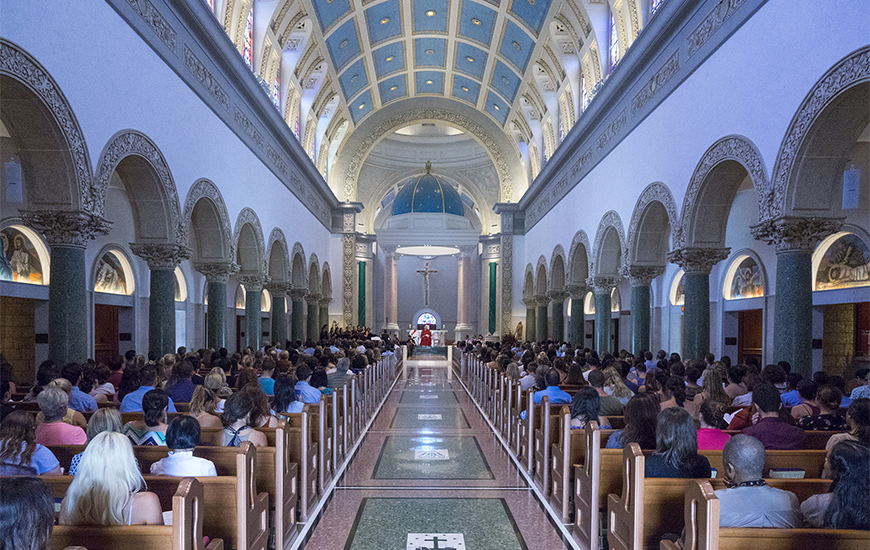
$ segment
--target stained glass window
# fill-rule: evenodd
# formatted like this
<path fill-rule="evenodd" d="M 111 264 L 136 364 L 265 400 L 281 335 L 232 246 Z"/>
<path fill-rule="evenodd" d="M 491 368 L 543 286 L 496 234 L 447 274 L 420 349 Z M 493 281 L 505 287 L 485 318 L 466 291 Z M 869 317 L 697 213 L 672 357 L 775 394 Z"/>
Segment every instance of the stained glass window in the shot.
<path fill-rule="evenodd" d="M 251 70 L 253 70 L 253 7 L 251 7 L 248 13 L 247 21 L 243 39 L 243 58 Z"/>
<path fill-rule="evenodd" d="M 205 0 L 206 4 L 208 5 L 212 12 L 214 12 L 214 0 Z"/>
<path fill-rule="evenodd" d="M 312 138 L 309 144 L 309 147 L 307 153 L 309 157 L 314 163 L 315 159 L 315 139 Z"/>
<path fill-rule="evenodd" d="M 664 1 L 665 0 L 651 0 L 651 13 L 653 14 L 660 8 Z"/>
<path fill-rule="evenodd" d="M 581 104 L 581 112 L 585 110 L 587 106 L 588 102 L 588 98 L 587 89 L 585 83 L 585 77 L 582 71 L 580 73 Z"/>
<path fill-rule="evenodd" d="M 615 67 L 618 61 L 618 57 L 619 53 L 618 48 L 618 38 L 614 15 L 611 11 L 609 18 L 609 46 L 610 64 L 611 70 Z"/>
<path fill-rule="evenodd" d="M 418 319 L 416 325 L 429 325 L 434 327 L 437 323 L 436 317 L 430 313 L 422 313 Z"/>
<path fill-rule="evenodd" d="M 566 132 L 565 127 L 565 118 L 567 115 L 567 107 L 564 96 L 562 97 L 560 103 L 559 129 L 559 144 L 564 140 Z"/>
<path fill-rule="evenodd" d="M 280 65 L 279 65 L 274 82 L 272 88 L 272 101 L 276 108 L 280 109 Z"/>
<path fill-rule="evenodd" d="M 299 101 L 297 100 L 294 104 L 294 117 L 293 132 L 298 141 L 300 139 L 300 110 Z"/>

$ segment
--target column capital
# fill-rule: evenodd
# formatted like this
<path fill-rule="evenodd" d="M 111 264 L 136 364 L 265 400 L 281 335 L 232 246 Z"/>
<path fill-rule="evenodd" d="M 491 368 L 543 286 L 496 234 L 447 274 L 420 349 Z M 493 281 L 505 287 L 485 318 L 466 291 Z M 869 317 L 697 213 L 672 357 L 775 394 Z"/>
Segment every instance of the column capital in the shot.
<path fill-rule="evenodd" d="M 611 276 L 598 275 L 587 278 L 586 283 L 591 286 L 595 294 L 605 294 L 609 295 L 612 291 L 619 283 L 621 279 L 616 276 Z"/>
<path fill-rule="evenodd" d="M 665 270 L 665 266 L 625 265 L 620 269 L 620 273 L 624 278 L 628 278 L 632 287 L 637 287 L 650 286 L 651 282 L 657 277 L 663 274 Z"/>
<path fill-rule="evenodd" d="M 838 231 L 846 218 L 831 218 L 809 217 L 782 216 L 770 219 L 749 228 L 754 238 L 775 246 L 777 252 L 798 251 L 805 251 L 812 252 L 820 240 Z"/>
<path fill-rule="evenodd" d="M 566 285 L 566 289 L 572 299 L 580 299 L 584 298 L 587 293 L 591 290 L 590 286 L 585 283 L 570 284 Z"/>
<path fill-rule="evenodd" d="M 332 296 L 322 295 L 321 296 L 318 302 L 318 303 L 320 307 L 326 307 L 330 304 L 332 300 Z"/>
<path fill-rule="evenodd" d="M 562 289 L 560 290 L 552 290 L 547 293 L 548 298 L 554 302 L 559 303 L 563 302 L 569 295 L 569 291 Z"/>
<path fill-rule="evenodd" d="M 524 304 L 525 304 L 527 308 L 533 308 L 537 307 L 537 301 L 534 297 L 530 296 L 531 297 L 526 297 L 522 300 Z"/>
<path fill-rule="evenodd" d="M 207 282 L 214 283 L 226 283 L 230 275 L 233 275 L 239 271 L 239 265 L 233 262 L 193 262 L 194 269 L 206 277 Z"/>
<path fill-rule="evenodd" d="M 290 283 L 277 281 L 273 282 L 270 281 L 264 285 L 264 288 L 270 292 L 273 297 L 286 297 L 289 291 L 290 287 Z"/>
<path fill-rule="evenodd" d="M 130 243 L 130 247 L 132 252 L 146 261 L 150 269 L 173 270 L 183 261 L 191 256 L 191 250 L 186 246 L 175 243 Z"/>
<path fill-rule="evenodd" d="M 550 298 L 545 294 L 536 294 L 534 297 L 538 307 L 547 307 L 550 303 Z"/>
<path fill-rule="evenodd" d="M 288 293 L 292 301 L 296 302 L 301 301 L 306 297 L 308 293 L 307 289 L 303 288 L 295 288 L 291 287 Z"/>
<path fill-rule="evenodd" d="M 460 255 L 460 259 L 469 258 L 476 252 L 478 247 L 473 245 L 467 245 L 463 246 L 459 246 Z"/>
<path fill-rule="evenodd" d="M 34 210 L 30 211 L 19 211 L 24 224 L 40 231 L 44 235 L 50 247 L 59 246 L 86 248 L 88 240 L 93 239 L 97 236 L 108 234 L 114 223 L 102 217 L 83 211 L 67 211 Z"/>
<path fill-rule="evenodd" d="M 384 252 L 385 257 L 397 256 L 396 252 L 398 247 L 397 245 L 379 245 L 381 250 Z"/>
<path fill-rule="evenodd" d="M 263 290 L 264 286 L 269 280 L 267 276 L 255 273 L 253 274 L 241 274 L 237 276 L 237 280 L 245 287 L 246 292 L 256 291 L 258 292 Z"/>
<path fill-rule="evenodd" d="M 305 301 L 310 305 L 319 305 L 319 302 L 321 298 L 321 294 L 316 294 L 308 293 L 305 298 Z"/>
<path fill-rule="evenodd" d="M 668 260 L 672 263 L 676 264 L 683 268 L 686 273 L 694 273 L 707 275 L 711 272 L 714 265 L 727 258 L 730 252 L 730 248 L 714 248 L 692 247 L 684 247 L 672 251 L 668 253 Z"/>

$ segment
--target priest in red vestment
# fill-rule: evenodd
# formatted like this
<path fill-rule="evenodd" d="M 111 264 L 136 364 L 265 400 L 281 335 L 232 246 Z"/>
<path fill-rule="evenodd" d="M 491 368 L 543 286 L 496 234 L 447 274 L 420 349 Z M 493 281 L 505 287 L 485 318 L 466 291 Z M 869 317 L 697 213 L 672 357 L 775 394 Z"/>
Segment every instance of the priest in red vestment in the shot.
<path fill-rule="evenodd" d="M 421 346 L 425 346 L 432 347 L 432 334 L 430 329 L 428 325 L 425 325 L 421 333 L 420 344 Z"/>

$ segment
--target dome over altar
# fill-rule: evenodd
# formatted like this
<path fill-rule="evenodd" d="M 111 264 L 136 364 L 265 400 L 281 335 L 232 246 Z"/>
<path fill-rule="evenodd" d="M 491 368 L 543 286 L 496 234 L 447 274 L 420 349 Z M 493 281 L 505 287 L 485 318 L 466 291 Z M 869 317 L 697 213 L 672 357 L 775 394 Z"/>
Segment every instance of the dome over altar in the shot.
<path fill-rule="evenodd" d="M 430 173 L 431 163 L 427 163 L 427 173 L 421 176 L 409 179 L 400 189 L 395 198 L 392 208 L 392 216 L 413 213 L 439 213 L 463 216 L 464 212 L 461 198 L 458 192 L 449 183 Z"/>

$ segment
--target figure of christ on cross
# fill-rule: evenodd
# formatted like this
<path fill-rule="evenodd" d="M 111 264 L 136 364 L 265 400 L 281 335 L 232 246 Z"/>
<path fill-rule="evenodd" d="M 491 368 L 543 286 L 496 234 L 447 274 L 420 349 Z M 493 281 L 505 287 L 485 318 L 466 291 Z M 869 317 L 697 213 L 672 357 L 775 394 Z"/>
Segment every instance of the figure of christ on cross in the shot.
<path fill-rule="evenodd" d="M 433 544 L 432 548 L 424 547 L 418 547 L 414 550 L 456 550 L 452 547 L 439 547 L 439 542 L 446 542 L 450 539 L 440 539 L 437 535 L 425 540 L 424 542 L 432 542 Z"/>
<path fill-rule="evenodd" d="M 433 273 L 437 273 L 437 270 L 430 270 L 428 261 L 427 263 L 426 261 L 424 270 L 417 270 L 417 272 L 422 274 L 424 278 L 424 305 L 427 306 L 429 305 L 429 275 Z"/>

